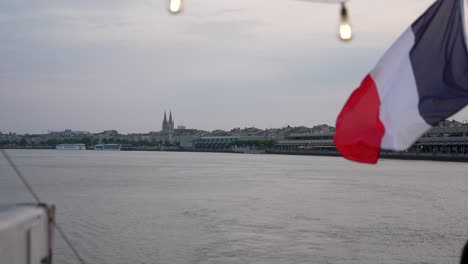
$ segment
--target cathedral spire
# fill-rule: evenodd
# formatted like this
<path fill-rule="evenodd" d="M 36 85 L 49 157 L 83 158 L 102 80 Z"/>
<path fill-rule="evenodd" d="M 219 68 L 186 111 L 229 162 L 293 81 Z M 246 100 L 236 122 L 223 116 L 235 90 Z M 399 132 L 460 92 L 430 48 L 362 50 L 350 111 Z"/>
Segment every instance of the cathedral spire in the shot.
<path fill-rule="evenodd" d="M 172 114 L 172 113 L 170 110 L 169 123 L 173 123 Z"/>
<path fill-rule="evenodd" d="M 164 118 L 162 124 L 162 132 L 165 133 L 167 132 L 168 124 L 166 114 L 166 112 L 164 112 Z"/>

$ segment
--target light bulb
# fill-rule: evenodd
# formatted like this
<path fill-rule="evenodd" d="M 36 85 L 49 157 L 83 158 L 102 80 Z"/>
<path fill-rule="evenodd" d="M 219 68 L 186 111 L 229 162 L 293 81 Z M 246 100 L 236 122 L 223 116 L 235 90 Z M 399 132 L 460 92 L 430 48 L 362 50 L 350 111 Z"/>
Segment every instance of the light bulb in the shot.
<path fill-rule="evenodd" d="M 349 23 L 349 21 L 348 12 L 344 2 L 342 2 L 341 5 L 340 16 L 341 14 L 341 21 L 339 29 L 339 35 L 340 39 L 344 41 L 348 41 L 351 40 L 352 36 L 352 29 Z"/>
<path fill-rule="evenodd" d="M 169 12 L 173 14 L 177 14 L 181 12 L 183 8 L 183 0 L 169 0 Z"/>
<path fill-rule="evenodd" d="M 341 40 L 346 41 L 351 40 L 352 36 L 352 29 L 349 23 L 345 22 L 344 22 L 340 24 L 339 31 L 339 36 Z"/>

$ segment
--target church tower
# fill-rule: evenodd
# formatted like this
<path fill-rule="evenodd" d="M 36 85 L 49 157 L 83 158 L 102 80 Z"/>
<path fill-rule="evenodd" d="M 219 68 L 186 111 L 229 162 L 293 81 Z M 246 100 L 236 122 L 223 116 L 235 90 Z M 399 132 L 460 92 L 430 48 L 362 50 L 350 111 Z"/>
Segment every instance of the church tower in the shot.
<path fill-rule="evenodd" d="M 162 125 L 162 131 L 164 134 L 167 133 L 168 127 L 168 123 L 166 115 L 166 112 L 164 112 L 164 117 Z"/>
<path fill-rule="evenodd" d="M 170 111 L 170 114 L 168 124 L 168 139 L 169 143 L 173 144 L 171 143 L 173 143 L 174 126 L 174 122 L 172 118 L 172 111 Z"/>
<path fill-rule="evenodd" d="M 172 114 L 170 110 L 170 114 L 168 124 L 168 129 L 169 133 L 172 133 L 170 134 L 174 133 L 174 122 L 172 118 Z"/>
<path fill-rule="evenodd" d="M 169 121 L 167 118 L 166 112 L 164 112 L 164 117 L 162 125 L 162 134 L 164 138 L 164 142 L 165 141 L 172 144 L 173 140 L 174 128 L 174 121 L 172 117 L 172 112 L 170 111 Z"/>

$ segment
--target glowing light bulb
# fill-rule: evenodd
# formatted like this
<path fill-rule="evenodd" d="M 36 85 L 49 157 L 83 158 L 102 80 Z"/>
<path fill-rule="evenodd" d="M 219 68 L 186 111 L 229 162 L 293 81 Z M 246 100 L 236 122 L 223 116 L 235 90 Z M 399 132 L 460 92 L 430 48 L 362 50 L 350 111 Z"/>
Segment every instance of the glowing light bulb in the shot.
<path fill-rule="evenodd" d="M 169 0 L 169 9 L 170 13 L 175 14 L 177 14 L 181 12 L 183 8 L 183 0 Z"/>
<path fill-rule="evenodd" d="M 339 29 L 339 38 L 344 41 L 348 41 L 352 39 L 352 29 L 349 23 L 348 11 L 347 10 L 344 2 L 342 2 L 341 5 L 340 16 L 341 14 L 341 21 Z"/>
<path fill-rule="evenodd" d="M 341 23 L 339 29 L 339 36 L 341 40 L 347 41 L 352 39 L 352 29 L 349 23 L 345 22 L 343 23 Z"/>

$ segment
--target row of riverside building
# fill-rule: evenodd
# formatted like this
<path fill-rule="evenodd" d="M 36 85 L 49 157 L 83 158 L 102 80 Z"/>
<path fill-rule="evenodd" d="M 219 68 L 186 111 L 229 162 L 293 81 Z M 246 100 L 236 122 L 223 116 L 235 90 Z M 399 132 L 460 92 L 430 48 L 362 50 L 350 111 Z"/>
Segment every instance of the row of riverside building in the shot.
<path fill-rule="evenodd" d="M 275 139 L 276 143 L 271 147 L 266 148 L 267 152 L 280 153 L 295 153 L 300 154 L 315 153 L 320 154 L 333 153 L 337 154 L 336 146 L 333 141 L 335 130 L 333 127 L 323 125 L 316 128 L 319 128 L 312 132 L 290 133 L 281 137 L 272 138 L 263 133 L 256 135 L 240 135 L 204 136 L 192 141 L 191 148 L 195 150 L 216 151 L 235 151 L 239 146 L 235 145 L 240 141 L 258 141 L 271 139 Z M 452 120 L 451 122 L 447 120 L 440 123 L 425 134 L 410 148 L 406 151 L 397 153 L 425 155 L 459 155 L 468 156 L 468 124 Z M 396 154 L 396 152 L 382 150 L 388 154 Z"/>
<path fill-rule="evenodd" d="M 404 152 L 413 153 L 433 153 L 457 155 L 468 155 L 468 124 L 455 121 L 443 121 L 438 126 L 433 128 L 425 134 L 410 148 Z M 281 152 L 336 152 L 336 148 L 333 141 L 334 131 L 330 131 L 325 133 L 304 133 L 288 135 L 284 140 L 280 140 L 275 146 L 274 151 Z"/>

